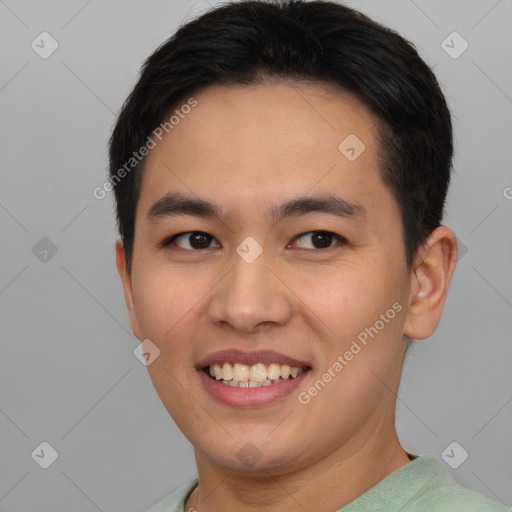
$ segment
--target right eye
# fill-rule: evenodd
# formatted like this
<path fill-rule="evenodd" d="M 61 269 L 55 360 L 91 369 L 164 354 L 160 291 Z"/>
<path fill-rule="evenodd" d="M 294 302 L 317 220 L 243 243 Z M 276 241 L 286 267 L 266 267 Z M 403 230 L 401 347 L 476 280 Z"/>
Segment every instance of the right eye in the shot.
<path fill-rule="evenodd" d="M 172 245 L 177 245 L 180 249 L 195 251 L 193 250 L 209 249 L 210 244 L 215 238 L 207 233 L 199 231 L 192 231 L 177 234 L 170 237 L 162 243 L 162 247 L 168 247 Z M 220 245 L 215 246 L 220 248 Z"/>

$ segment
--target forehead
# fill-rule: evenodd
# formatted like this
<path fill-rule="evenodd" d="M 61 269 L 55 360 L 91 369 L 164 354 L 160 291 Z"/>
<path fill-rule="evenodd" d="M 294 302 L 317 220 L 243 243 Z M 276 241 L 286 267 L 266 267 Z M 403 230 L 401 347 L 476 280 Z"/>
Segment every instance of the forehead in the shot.
<path fill-rule="evenodd" d="M 379 174 L 377 120 L 356 96 L 330 83 L 302 83 L 279 80 L 251 85 L 217 85 L 206 88 L 193 95 L 198 104 L 180 117 L 179 121 L 150 152 L 147 158 L 140 196 L 146 210 L 164 194 L 175 190 L 218 201 L 215 196 L 222 195 L 222 200 L 228 207 L 231 200 L 243 201 L 247 205 L 263 200 L 277 203 L 285 196 L 298 196 L 313 191 L 320 193 L 330 192 L 335 188 L 349 200 L 370 203 L 375 200 L 375 189 L 385 189 Z M 179 104 L 174 107 L 174 111 L 181 109 Z"/>
<path fill-rule="evenodd" d="M 185 141 L 194 145 L 200 153 L 222 149 L 227 151 L 237 149 L 239 153 L 262 148 L 269 149 L 273 147 L 285 151 L 291 148 L 304 149 L 330 145 L 338 157 L 338 144 L 350 133 L 356 134 L 372 147 L 376 134 L 376 120 L 363 103 L 354 95 L 333 84 L 321 82 L 298 82 L 275 80 L 248 86 L 242 85 L 213 85 L 195 94 L 197 106 L 190 114 L 180 121 L 181 126 L 173 128 L 174 137 L 168 137 L 168 149 Z M 198 127 L 201 131 L 201 140 L 196 136 Z M 244 142 L 242 147 L 235 144 Z"/>

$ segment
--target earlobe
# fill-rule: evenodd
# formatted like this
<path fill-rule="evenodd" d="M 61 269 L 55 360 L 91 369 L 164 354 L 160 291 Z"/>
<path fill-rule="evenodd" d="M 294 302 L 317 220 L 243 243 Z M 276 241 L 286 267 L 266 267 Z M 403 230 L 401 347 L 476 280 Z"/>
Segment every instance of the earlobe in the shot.
<path fill-rule="evenodd" d="M 126 260 L 126 255 L 123 243 L 122 243 L 121 239 L 117 239 L 115 244 L 116 260 L 116 264 L 122 283 L 125 301 L 132 331 L 136 338 L 141 339 L 139 327 L 133 304 L 132 279 L 131 275 L 127 267 Z"/>
<path fill-rule="evenodd" d="M 452 276 L 456 265 L 457 255 L 457 244 L 456 237 L 453 231 L 444 225 L 435 229 L 417 253 L 411 274 L 411 280 L 408 317 L 404 326 L 404 335 L 414 339 L 423 339 L 432 335 L 438 325 L 447 296 Z"/>

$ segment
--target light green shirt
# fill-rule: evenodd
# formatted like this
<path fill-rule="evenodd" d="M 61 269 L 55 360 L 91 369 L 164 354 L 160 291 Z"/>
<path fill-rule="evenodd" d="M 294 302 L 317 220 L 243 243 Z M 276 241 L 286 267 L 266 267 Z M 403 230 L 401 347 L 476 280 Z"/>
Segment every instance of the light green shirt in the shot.
<path fill-rule="evenodd" d="M 459 485 L 452 477 L 437 461 L 432 455 L 424 455 L 418 457 L 406 465 L 390 474 L 363 494 L 337 512 L 478 512 L 508 512 L 512 510 L 503 505 L 493 501 L 476 492 Z M 169 496 L 147 512 L 185 512 L 184 507 L 186 500 L 198 483 L 198 478 Z"/>

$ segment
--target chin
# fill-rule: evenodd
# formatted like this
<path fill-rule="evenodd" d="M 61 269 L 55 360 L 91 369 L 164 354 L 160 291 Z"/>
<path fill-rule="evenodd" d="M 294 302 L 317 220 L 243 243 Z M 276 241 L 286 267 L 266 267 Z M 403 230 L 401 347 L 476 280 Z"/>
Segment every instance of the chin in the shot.
<path fill-rule="evenodd" d="M 233 470 L 240 474 L 246 473 L 253 475 L 260 473 L 264 476 L 268 476 L 268 473 L 277 474 L 291 470 L 296 466 L 301 467 L 303 458 L 298 450 L 297 443 L 286 444 L 283 438 L 269 439 L 268 434 L 268 429 L 265 429 L 265 435 L 230 436 L 226 434 L 221 438 L 216 434 L 212 436 L 214 442 L 209 442 L 203 433 L 198 443 L 193 442 L 199 452 L 216 465 L 229 471 Z M 291 440 L 290 435 L 286 439 Z M 283 471 L 286 466 L 287 470 Z"/>

